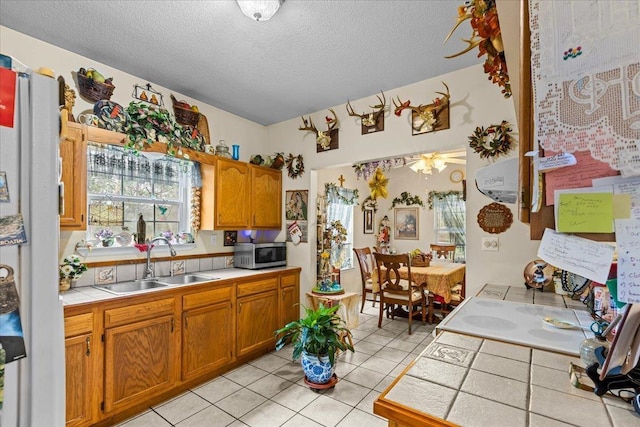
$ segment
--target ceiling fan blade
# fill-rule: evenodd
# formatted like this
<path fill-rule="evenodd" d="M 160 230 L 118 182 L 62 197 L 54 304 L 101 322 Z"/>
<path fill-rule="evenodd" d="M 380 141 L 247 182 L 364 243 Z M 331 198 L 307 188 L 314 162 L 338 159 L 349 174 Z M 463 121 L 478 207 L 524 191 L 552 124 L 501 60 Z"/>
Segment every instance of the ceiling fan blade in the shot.
<path fill-rule="evenodd" d="M 449 152 L 439 153 L 440 157 L 446 158 L 459 157 L 466 157 L 466 152 L 464 151 L 456 151 L 454 152 Z"/>
<path fill-rule="evenodd" d="M 446 163 L 459 164 L 465 164 L 466 166 L 466 159 L 449 158 L 445 158 L 447 159 L 444 159 Z"/>

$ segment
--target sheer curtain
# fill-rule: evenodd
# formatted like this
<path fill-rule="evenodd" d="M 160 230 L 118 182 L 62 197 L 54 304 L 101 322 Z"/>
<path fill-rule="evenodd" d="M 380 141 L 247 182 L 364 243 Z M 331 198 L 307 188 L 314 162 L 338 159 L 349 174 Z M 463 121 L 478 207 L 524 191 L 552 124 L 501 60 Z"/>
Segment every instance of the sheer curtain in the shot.
<path fill-rule="evenodd" d="M 337 266 L 341 269 L 346 269 L 353 268 L 352 245 L 353 247 L 353 207 L 357 202 L 357 191 L 355 190 L 338 187 L 326 187 L 327 205 L 327 227 L 332 221 L 339 220 L 347 231 L 346 240 L 340 245 L 332 244 L 330 257 L 331 265 Z"/>
<path fill-rule="evenodd" d="M 434 197 L 434 208 L 436 213 L 440 218 L 442 222 L 449 232 L 452 237 L 452 242 L 456 244 L 456 248 L 455 259 L 466 259 L 465 211 L 465 205 L 461 194 L 450 194 L 444 194 L 439 197 Z"/>

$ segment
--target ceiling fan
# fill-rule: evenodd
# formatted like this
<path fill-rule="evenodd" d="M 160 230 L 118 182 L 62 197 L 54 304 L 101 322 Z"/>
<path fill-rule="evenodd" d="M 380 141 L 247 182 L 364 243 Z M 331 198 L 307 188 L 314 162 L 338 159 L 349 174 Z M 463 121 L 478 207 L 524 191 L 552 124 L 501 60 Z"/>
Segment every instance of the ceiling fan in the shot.
<path fill-rule="evenodd" d="M 406 164 L 408 166 L 414 171 L 418 173 L 421 172 L 425 174 L 432 174 L 434 167 L 439 172 L 445 169 L 448 163 L 466 165 L 466 151 L 452 151 L 450 152 L 437 152 L 421 154 L 411 157 Z"/>

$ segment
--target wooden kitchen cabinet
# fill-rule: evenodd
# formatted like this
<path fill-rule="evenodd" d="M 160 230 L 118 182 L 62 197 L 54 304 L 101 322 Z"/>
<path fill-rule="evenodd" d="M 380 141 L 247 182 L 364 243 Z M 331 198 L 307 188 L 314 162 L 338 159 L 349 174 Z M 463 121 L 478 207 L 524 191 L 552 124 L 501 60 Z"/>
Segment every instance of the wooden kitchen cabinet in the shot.
<path fill-rule="evenodd" d="M 279 289 L 280 295 L 280 310 L 279 308 L 280 317 L 278 327 L 279 328 L 287 324 L 300 318 L 299 274 L 288 274 L 280 276 L 280 285 Z"/>
<path fill-rule="evenodd" d="M 280 229 L 282 225 L 282 174 L 279 170 L 262 167 L 250 164 L 249 166 L 251 174 L 251 198 L 252 203 L 251 220 L 250 228 Z"/>
<path fill-rule="evenodd" d="M 233 305 L 233 286 L 224 287 L 183 296 L 183 320 L 182 369 L 182 381 L 190 380 L 216 370 L 234 361 L 235 333 L 235 311 Z"/>
<path fill-rule="evenodd" d="M 63 212 L 60 216 L 60 229 L 65 231 L 80 230 L 86 230 L 86 212 L 87 208 L 86 195 L 87 191 L 86 187 L 87 167 L 87 141 L 86 134 L 80 125 L 73 123 L 68 123 L 67 132 L 61 140 L 59 148 L 60 152 L 62 171 L 61 181 L 64 187 L 64 198 L 61 202 L 63 207 Z"/>
<path fill-rule="evenodd" d="M 275 347 L 275 337 L 274 332 L 279 328 L 278 299 L 278 277 L 246 283 L 237 285 L 237 354 L 239 358 L 255 351 Z"/>
<path fill-rule="evenodd" d="M 279 170 L 262 167 L 217 156 L 215 165 L 201 165 L 201 171 L 203 185 L 201 199 L 201 229 L 206 230 L 272 229 L 280 229 L 282 225 L 282 174 Z"/>
<path fill-rule="evenodd" d="M 201 171 L 203 184 L 201 200 L 201 229 L 208 230 L 227 230 L 248 229 L 250 222 L 249 217 L 251 204 L 250 195 L 250 173 L 248 164 L 230 159 L 218 157 L 213 166 L 203 164 Z"/>
<path fill-rule="evenodd" d="M 174 313 L 175 309 L 175 298 L 170 298 L 111 309 L 105 311 L 105 331 L 104 335 L 105 347 L 105 383 L 104 412 L 108 413 L 129 407 L 142 402 L 173 387 L 177 380 L 176 355 L 179 344 L 178 335 L 175 331 Z"/>
<path fill-rule="evenodd" d="M 93 312 L 65 318 L 65 359 L 66 393 L 66 427 L 73 427 L 87 426 L 93 423 L 95 405 L 92 405 L 94 378 L 93 370 L 96 363 L 95 358 L 93 331 Z"/>

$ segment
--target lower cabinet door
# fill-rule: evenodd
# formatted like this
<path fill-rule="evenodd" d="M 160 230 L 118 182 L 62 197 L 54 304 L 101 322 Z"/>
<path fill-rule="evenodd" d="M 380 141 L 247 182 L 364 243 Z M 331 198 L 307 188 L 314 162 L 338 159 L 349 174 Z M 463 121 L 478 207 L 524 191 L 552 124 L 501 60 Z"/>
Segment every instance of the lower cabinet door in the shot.
<path fill-rule="evenodd" d="M 242 356 L 256 350 L 274 345 L 275 341 L 275 332 L 278 328 L 278 304 L 277 289 L 238 299 L 237 318 L 237 340 L 238 356 Z"/>
<path fill-rule="evenodd" d="M 235 341 L 234 332 L 234 312 L 231 301 L 227 301 L 193 310 L 185 311 L 183 315 L 183 340 L 182 363 L 182 378 L 186 381 L 221 367 L 234 360 L 233 349 Z"/>
<path fill-rule="evenodd" d="M 73 427 L 89 425 L 93 422 L 93 413 L 91 405 L 93 393 L 93 357 L 91 343 L 92 333 L 87 334 L 65 339 L 66 385 L 66 427 Z"/>
<path fill-rule="evenodd" d="M 174 319 L 171 315 L 111 328 L 105 330 L 105 399 L 104 412 L 108 413 L 115 410 L 119 410 L 144 401 L 152 396 L 171 389 L 176 381 L 176 354 L 177 342 L 174 336 Z"/>

